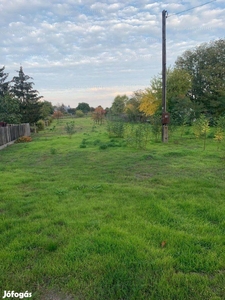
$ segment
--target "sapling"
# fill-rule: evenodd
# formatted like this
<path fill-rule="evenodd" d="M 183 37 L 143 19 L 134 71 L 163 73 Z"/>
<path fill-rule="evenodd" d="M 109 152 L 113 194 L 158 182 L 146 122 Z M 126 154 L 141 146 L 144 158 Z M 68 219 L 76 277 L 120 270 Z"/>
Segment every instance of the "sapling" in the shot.
<path fill-rule="evenodd" d="M 73 120 L 72 122 L 66 123 L 65 129 L 67 133 L 69 136 L 70 139 L 72 136 L 75 132 L 75 123 Z"/>
<path fill-rule="evenodd" d="M 193 129 L 194 134 L 196 137 L 197 138 L 203 138 L 204 142 L 204 144 L 203 149 L 205 150 L 207 134 L 210 130 L 209 123 L 209 121 L 206 116 L 202 114 L 199 119 L 198 119 L 194 122 Z"/>

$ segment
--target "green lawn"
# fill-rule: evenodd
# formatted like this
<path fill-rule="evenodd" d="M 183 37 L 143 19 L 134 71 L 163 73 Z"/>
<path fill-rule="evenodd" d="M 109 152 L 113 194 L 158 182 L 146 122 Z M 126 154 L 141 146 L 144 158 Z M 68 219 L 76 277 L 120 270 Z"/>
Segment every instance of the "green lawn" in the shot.
<path fill-rule="evenodd" d="M 179 132 L 174 132 L 168 144 L 156 143 L 153 137 L 144 151 L 125 146 L 123 139 L 109 138 L 105 125 L 94 125 L 90 118 L 75 119 L 76 132 L 70 139 L 64 129 L 66 120 L 55 121 L 51 128 L 32 136 L 32 142 L 12 145 L 0 151 L 0 191 L 1 241 L 0 246 L 1 268 L 1 298 L 4 290 L 19 292 L 32 292 L 32 299 L 134 300 L 159 300 L 214 300 L 225 299 L 225 145 L 223 141 L 219 148 L 213 138 L 208 138 L 206 142 L 206 150 L 203 152 L 203 141 L 196 140 L 189 130 L 181 138 Z M 102 144 L 109 146 L 105 149 L 100 149 Z"/>

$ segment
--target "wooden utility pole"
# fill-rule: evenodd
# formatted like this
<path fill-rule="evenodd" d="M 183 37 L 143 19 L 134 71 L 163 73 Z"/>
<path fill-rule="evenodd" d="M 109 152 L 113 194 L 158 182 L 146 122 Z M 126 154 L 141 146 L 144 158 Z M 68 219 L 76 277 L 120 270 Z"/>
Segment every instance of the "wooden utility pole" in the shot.
<path fill-rule="evenodd" d="M 166 110 L 166 22 L 167 12 L 168 11 L 164 10 L 162 12 L 162 142 L 168 142 L 168 131 L 169 115 Z"/>

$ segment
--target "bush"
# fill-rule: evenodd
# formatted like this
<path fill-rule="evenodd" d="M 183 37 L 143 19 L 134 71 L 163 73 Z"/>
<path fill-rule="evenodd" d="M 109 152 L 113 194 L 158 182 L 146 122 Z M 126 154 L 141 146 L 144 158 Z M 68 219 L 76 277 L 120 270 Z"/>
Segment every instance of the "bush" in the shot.
<path fill-rule="evenodd" d="M 160 137 L 162 132 L 162 128 L 161 117 L 160 115 L 156 115 L 152 116 L 150 121 L 151 127 L 151 129 L 156 141 L 158 141 Z"/>
<path fill-rule="evenodd" d="M 150 139 L 150 131 L 151 125 L 147 123 L 140 123 L 138 124 L 130 124 L 126 126 L 126 141 L 129 146 L 134 147 L 137 149 L 146 149 L 148 143 Z"/>
<path fill-rule="evenodd" d="M 72 136 L 75 132 L 75 124 L 73 120 L 72 122 L 70 122 L 66 123 L 65 129 L 70 138 L 72 137 Z"/>
<path fill-rule="evenodd" d="M 32 141 L 31 137 L 27 136 L 23 136 L 19 138 L 14 142 L 16 143 L 20 143 L 31 142 Z"/>
<path fill-rule="evenodd" d="M 108 148 L 107 144 L 101 144 L 99 147 L 100 150 L 104 150 Z"/>
<path fill-rule="evenodd" d="M 80 144 L 80 148 L 86 148 L 86 144 Z"/>
<path fill-rule="evenodd" d="M 45 120 L 48 127 L 52 122 L 53 120 L 53 117 L 52 116 L 48 116 Z"/>
<path fill-rule="evenodd" d="M 84 116 L 84 114 L 82 110 L 76 110 L 76 113 L 75 114 L 77 118 L 85 117 Z"/>
<path fill-rule="evenodd" d="M 60 111 L 55 111 L 53 114 L 53 118 L 58 120 L 63 117 L 63 113 Z"/>
<path fill-rule="evenodd" d="M 80 148 L 86 148 L 87 144 L 86 146 L 86 139 L 83 139 L 81 145 L 80 143 Z"/>
<path fill-rule="evenodd" d="M 45 122 L 43 120 L 39 120 L 39 122 L 38 120 L 36 124 L 38 131 L 40 131 L 45 129 Z"/>
<path fill-rule="evenodd" d="M 107 130 L 109 134 L 109 137 L 115 137 L 122 138 L 124 137 L 125 125 L 123 121 L 108 121 L 107 126 Z"/>
<path fill-rule="evenodd" d="M 209 122 L 208 118 L 204 115 L 202 114 L 193 124 L 193 132 L 196 138 L 203 138 L 204 142 L 204 151 L 205 149 L 207 135 L 209 132 L 210 131 Z"/>

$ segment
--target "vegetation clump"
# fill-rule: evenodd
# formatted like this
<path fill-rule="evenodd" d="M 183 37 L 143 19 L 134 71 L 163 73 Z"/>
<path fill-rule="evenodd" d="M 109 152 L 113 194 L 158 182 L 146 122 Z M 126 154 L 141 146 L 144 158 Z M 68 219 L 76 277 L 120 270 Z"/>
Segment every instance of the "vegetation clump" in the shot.
<path fill-rule="evenodd" d="M 31 142 L 32 140 L 33 139 L 29 136 L 21 136 L 23 137 L 19 137 L 15 142 L 16 143 L 22 143 Z"/>

